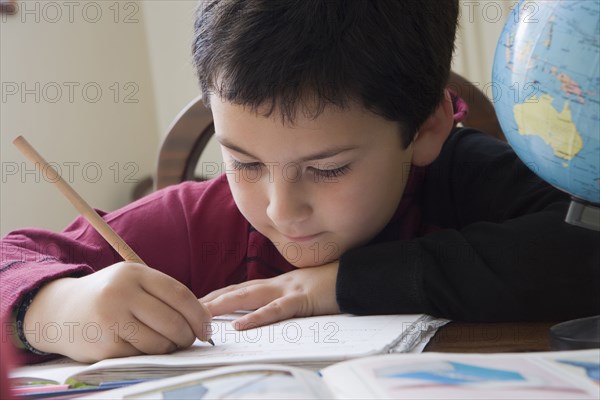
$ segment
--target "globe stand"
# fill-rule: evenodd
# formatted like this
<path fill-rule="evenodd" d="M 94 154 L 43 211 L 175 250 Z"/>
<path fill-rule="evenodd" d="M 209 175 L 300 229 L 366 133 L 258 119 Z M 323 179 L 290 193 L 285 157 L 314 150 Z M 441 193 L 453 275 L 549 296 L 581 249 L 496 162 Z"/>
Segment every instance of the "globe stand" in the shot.
<path fill-rule="evenodd" d="M 554 325 L 550 328 L 550 341 L 551 349 L 556 351 L 565 350 L 574 350 L 596 348 L 600 348 L 600 315 L 590 317 L 571 320 Z"/>
<path fill-rule="evenodd" d="M 551 327 L 550 331 L 551 345 L 552 350 L 573 350 L 591 348 L 600 348 L 600 315 L 590 317 L 572 320 L 557 324 Z M 600 205 L 587 202 L 577 198 L 572 199 L 565 221 L 570 224 L 596 231 L 600 231 Z"/>
<path fill-rule="evenodd" d="M 572 198 L 565 221 L 570 224 L 593 230 L 600 231 L 600 205 L 591 203 L 577 198 Z"/>

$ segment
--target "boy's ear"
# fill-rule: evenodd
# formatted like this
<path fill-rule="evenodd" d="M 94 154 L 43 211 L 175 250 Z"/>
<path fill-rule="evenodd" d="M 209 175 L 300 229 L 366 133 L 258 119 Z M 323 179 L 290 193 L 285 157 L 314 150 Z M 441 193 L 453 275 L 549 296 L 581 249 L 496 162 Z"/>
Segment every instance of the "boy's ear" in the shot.
<path fill-rule="evenodd" d="M 437 108 L 422 125 L 417 133 L 413 142 L 413 151 L 412 164 L 416 166 L 426 166 L 430 164 L 437 158 L 441 151 L 443 145 L 450 133 L 454 125 L 454 112 L 451 97 L 449 92 L 446 88 L 444 91 L 444 97 Z"/>

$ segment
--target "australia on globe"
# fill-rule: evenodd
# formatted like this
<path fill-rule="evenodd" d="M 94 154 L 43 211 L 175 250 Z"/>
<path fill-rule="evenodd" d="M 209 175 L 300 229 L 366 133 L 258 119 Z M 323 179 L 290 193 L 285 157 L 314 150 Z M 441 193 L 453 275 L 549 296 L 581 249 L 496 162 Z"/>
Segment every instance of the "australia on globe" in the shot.
<path fill-rule="evenodd" d="M 515 6 L 501 34 L 495 55 L 493 70 L 492 99 L 502 128 L 509 142 L 523 162 L 544 180 L 587 204 L 600 208 L 600 1 L 574 0 L 522 1 Z"/>

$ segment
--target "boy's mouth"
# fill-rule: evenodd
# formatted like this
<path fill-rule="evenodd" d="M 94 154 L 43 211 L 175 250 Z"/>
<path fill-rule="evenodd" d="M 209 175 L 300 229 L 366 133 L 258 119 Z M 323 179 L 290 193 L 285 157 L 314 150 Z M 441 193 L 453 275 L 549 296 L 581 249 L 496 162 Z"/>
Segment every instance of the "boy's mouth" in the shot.
<path fill-rule="evenodd" d="M 283 236 L 287 239 L 292 242 L 305 242 L 315 240 L 322 233 L 312 234 L 314 235 L 294 236 L 290 236 L 282 233 L 282 237 Z"/>

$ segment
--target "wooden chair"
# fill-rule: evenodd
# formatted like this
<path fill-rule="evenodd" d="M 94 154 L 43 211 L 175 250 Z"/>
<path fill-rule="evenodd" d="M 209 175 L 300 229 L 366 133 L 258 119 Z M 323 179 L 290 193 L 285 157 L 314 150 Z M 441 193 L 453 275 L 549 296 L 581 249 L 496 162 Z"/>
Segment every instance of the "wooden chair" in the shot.
<path fill-rule="evenodd" d="M 174 120 L 161 146 L 156 174 L 155 189 L 159 189 L 188 180 L 196 180 L 195 171 L 201 155 L 214 133 L 211 111 L 204 106 L 200 96 L 190 102 L 179 114 Z"/>
<path fill-rule="evenodd" d="M 198 179 L 195 175 L 195 170 L 201 155 L 213 134 L 214 130 L 211 112 L 203 104 L 200 97 L 196 97 L 175 119 L 161 146 L 154 185 L 155 189 L 159 189 L 188 180 Z M 470 110 L 463 125 L 476 128 L 501 140 L 506 141 L 497 119 L 492 103 L 479 89 L 458 74 L 452 73 L 447 86 L 453 90 L 469 104 Z"/>

